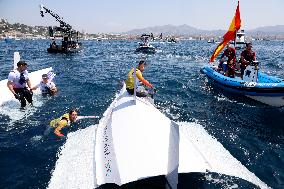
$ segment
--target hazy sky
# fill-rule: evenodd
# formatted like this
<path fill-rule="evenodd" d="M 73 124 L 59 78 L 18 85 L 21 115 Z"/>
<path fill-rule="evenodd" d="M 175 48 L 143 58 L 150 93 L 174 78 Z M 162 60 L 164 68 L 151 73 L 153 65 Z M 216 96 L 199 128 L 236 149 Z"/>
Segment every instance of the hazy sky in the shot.
<path fill-rule="evenodd" d="M 0 0 L 0 18 L 5 18 L 11 23 L 22 23 L 28 25 L 39 25 L 43 26 L 58 25 L 54 18 L 47 14 L 42 18 L 39 12 L 39 5 L 43 4 L 48 8 L 60 16 L 75 29 L 81 31 L 83 30 L 89 33 L 106 32 L 106 33 L 115 32 L 120 32 L 152 26 L 159 26 L 168 24 L 175 25 L 179 25 L 186 24 L 201 29 L 223 29 L 227 30 L 234 15 L 237 4 L 237 0 L 139 0 L 141 1 L 133 0 Z M 262 26 L 284 25 L 284 0 L 240 0 L 240 9 L 242 21 L 242 28 L 246 30 Z"/>

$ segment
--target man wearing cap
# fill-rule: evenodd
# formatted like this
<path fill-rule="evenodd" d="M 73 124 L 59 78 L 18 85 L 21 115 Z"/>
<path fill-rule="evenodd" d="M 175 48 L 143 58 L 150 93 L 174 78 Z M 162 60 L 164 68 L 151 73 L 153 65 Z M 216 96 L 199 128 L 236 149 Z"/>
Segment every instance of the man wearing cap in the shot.
<path fill-rule="evenodd" d="M 249 64 L 250 66 L 250 63 L 256 60 L 256 54 L 252 49 L 252 43 L 248 43 L 246 44 L 246 48 L 243 52 L 242 50 L 241 57 L 241 74 L 243 77 L 244 71 Z"/>
<path fill-rule="evenodd" d="M 42 76 L 42 80 L 39 84 L 32 88 L 32 90 L 37 90 L 35 89 L 40 88 L 42 95 L 54 95 L 57 91 L 56 84 L 55 86 L 54 82 L 50 81 L 47 74 L 43 74 Z"/>
<path fill-rule="evenodd" d="M 136 87 L 137 87 L 139 81 L 146 86 L 150 88 L 153 88 L 153 85 L 145 79 L 143 78 L 142 73 L 145 69 L 146 62 L 143 60 L 141 60 L 138 65 L 136 69 L 136 78 L 139 79 L 135 82 L 137 83 Z M 129 94 L 133 95 L 134 93 L 134 68 L 132 68 L 128 74 L 128 77 L 126 81 L 125 80 L 126 85 L 126 89 Z M 137 90 L 136 93 L 137 96 L 141 97 L 145 97 L 149 94 L 145 91 L 141 91 Z"/>
<path fill-rule="evenodd" d="M 15 98 L 19 100 L 21 104 L 21 108 L 24 108 L 26 105 L 26 101 L 28 101 L 31 105 L 32 103 L 32 97 L 33 93 L 29 89 L 31 89 L 31 85 L 28 74 L 27 67 L 27 63 L 24 61 L 19 61 L 17 64 L 17 68 L 13 70 L 9 73 L 8 78 L 7 86 L 11 92 L 12 92 L 15 97 Z M 28 90 L 27 85 L 29 88 Z"/>

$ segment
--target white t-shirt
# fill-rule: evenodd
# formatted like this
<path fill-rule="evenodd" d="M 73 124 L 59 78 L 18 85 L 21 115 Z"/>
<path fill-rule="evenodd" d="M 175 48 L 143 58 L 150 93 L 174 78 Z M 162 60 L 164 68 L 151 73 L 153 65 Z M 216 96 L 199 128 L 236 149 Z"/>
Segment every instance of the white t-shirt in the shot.
<path fill-rule="evenodd" d="M 36 86 L 39 87 L 42 93 L 44 94 L 48 94 L 50 89 L 54 88 L 55 87 L 57 86 L 51 81 L 47 81 L 49 82 L 45 83 L 42 81 Z"/>
<path fill-rule="evenodd" d="M 11 81 L 13 86 L 13 88 L 23 88 L 27 86 L 26 82 L 29 78 L 28 75 L 28 71 L 26 70 L 22 72 L 20 72 L 16 69 L 14 70 L 13 70 L 9 73 L 8 77 L 8 81 Z M 21 76 L 22 74 L 22 78 Z"/>

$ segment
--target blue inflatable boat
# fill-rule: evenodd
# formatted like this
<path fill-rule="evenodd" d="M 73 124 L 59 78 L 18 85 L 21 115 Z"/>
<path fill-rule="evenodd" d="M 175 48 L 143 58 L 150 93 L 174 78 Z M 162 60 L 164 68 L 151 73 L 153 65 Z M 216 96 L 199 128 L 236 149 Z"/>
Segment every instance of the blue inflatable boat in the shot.
<path fill-rule="evenodd" d="M 206 65 L 201 70 L 213 83 L 217 85 L 223 89 L 229 92 L 240 94 L 261 102 L 272 106 L 279 107 L 284 106 L 284 80 L 276 77 L 270 76 L 258 70 L 258 65 L 248 66 L 244 72 L 243 78 L 235 76 L 234 78 L 228 77 L 217 71 L 217 66 L 211 65 Z"/>

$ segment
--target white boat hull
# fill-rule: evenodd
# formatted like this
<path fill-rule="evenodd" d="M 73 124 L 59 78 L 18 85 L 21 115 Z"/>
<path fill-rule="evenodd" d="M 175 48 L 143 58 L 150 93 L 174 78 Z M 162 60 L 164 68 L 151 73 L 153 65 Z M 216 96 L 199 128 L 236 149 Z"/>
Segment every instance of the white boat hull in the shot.
<path fill-rule="evenodd" d="M 248 97 L 255 100 L 271 106 L 278 107 L 283 107 L 284 105 L 284 96 L 268 97 L 270 96 L 255 96 L 245 95 Z"/>

